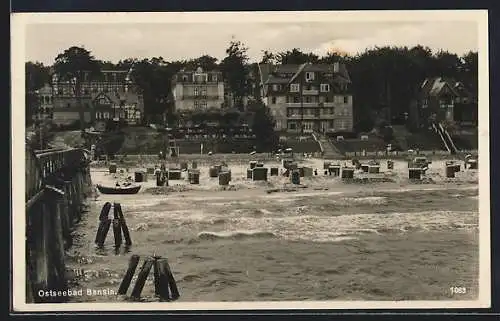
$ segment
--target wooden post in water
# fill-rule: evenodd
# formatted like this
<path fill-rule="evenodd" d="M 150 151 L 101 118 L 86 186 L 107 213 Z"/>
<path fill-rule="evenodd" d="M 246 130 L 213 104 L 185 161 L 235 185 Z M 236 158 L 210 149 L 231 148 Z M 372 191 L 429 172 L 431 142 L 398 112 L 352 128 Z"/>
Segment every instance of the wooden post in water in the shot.
<path fill-rule="evenodd" d="M 147 258 L 142 267 L 137 278 L 135 285 L 132 292 L 131 297 L 135 299 L 139 299 L 147 278 L 149 274 L 154 262 L 154 258 Z"/>
<path fill-rule="evenodd" d="M 119 217 L 118 211 L 116 207 L 116 203 L 115 202 L 113 217 L 113 231 L 115 246 L 115 248 L 119 248 L 121 246 L 122 242 L 122 234 L 121 221 Z"/>
<path fill-rule="evenodd" d="M 111 219 L 107 219 L 105 220 L 100 222 L 97 233 L 96 238 L 96 244 L 100 247 L 102 247 L 103 246 L 108 232 L 111 224 Z"/>
<path fill-rule="evenodd" d="M 163 294 L 163 299 L 177 300 L 180 296 L 176 283 L 169 265 L 168 260 L 163 258 L 164 259 L 158 259 L 157 262 L 159 272 L 160 284 L 160 298 Z M 168 295 L 170 291 L 171 296 Z"/>
<path fill-rule="evenodd" d="M 111 204 L 110 202 L 106 202 L 103 206 L 100 213 L 99 220 L 100 221 L 104 221 L 109 218 L 108 217 L 111 208 Z"/>
<path fill-rule="evenodd" d="M 121 205 L 120 203 L 115 203 L 115 206 L 114 204 L 115 209 L 118 213 L 121 224 L 122 232 L 123 230 L 123 235 L 125 239 L 125 245 L 128 246 L 132 245 L 132 243 L 128 227 L 127 226 L 122 210 Z"/>
<path fill-rule="evenodd" d="M 137 266 L 139 262 L 139 256 L 137 255 L 132 255 L 130 258 L 128 267 L 124 277 L 120 285 L 118 292 L 119 295 L 125 295 L 129 287 L 133 276 L 136 270 Z"/>
<path fill-rule="evenodd" d="M 155 291 L 155 295 L 163 299 L 165 298 L 164 293 L 164 291 L 162 291 L 162 282 L 159 269 L 158 258 L 154 256 L 154 263 L 153 267 L 154 271 L 154 281 Z M 166 284 L 167 288 L 167 294 L 166 299 L 168 299 L 168 284 Z"/>

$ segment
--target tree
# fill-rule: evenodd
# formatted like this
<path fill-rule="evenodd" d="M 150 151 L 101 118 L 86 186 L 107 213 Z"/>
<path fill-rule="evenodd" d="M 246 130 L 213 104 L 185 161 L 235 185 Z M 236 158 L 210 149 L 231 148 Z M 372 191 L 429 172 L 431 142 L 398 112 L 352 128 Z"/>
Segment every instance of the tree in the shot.
<path fill-rule="evenodd" d="M 37 112 L 38 106 L 38 97 L 36 91 L 44 86 L 45 84 L 50 82 L 49 68 L 45 66 L 39 62 L 26 62 L 25 65 L 25 121 L 27 125 L 32 124 L 32 116 Z"/>
<path fill-rule="evenodd" d="M 319 56 L 312 53 L 305 53 L 301 51 L 297 48 L 295 48 L 290 51 L 282 52 L 277 55 L 276 59 L 279 63 L 284 64 L 294 64 L 313 63 L 317 63 L 319 60 Z"/>
<path fill-rule="evenodd" d="M 217 63 L 218 59 L 214 57 L 208 55 L 204 55 L 202 56 L 194 59 L 188 60 L 185 64 L 186 68 L 193 69 L 194 71 L 197 67 L 201 67 L 201 68 L 206 71 L 210 71 L 214 70 L 218 68 L 218 64 Z"/>
<path fill-rule="evenodd" d="M 260 62 L 260 64 L 275 64 L 276 62 L 276 55 L 271 52 L 264 50 L 263 52 L 263 56 Z"/>
<path fill-rule="evenodd" d="M 268 107 L 264 105 L 261 101 L 255 100 L 248 101 L 247 110 L 253 114 L 252 129 L 253 133 L 256 135 L 257 145 L 257 149 L 264 151 L 271 151 L 275 149 L 278 143 L 278 136 L 274 129 L 275 125 L 275 121 L 272 116 L 270 112 Z"/>
<path fill-rule="evenodd" d="M 81 94 L 82 90 L 81 86 L 86 72 L 91 78 L 94 77 L 100 73 L 100 64 L 91 54 L 91 52 L 79 47 L 73 46 L 66 50 L 55 58 L 55 62 L 53 66 L 55 71 L 59 76 L 61 80 L 68 81 L 72 84 L 73 91 L 77 101 L 77 106 L 80 113 L 80 122 L 81 130 L 84 130 L 85 126 L 83 111 L 83 107 L 81 101 Z"/>
<path fill-rule="evenodd" d="M 319 63 L 326 64 L 333 64 L 336 62 L 344 62 L 349 59 L 349 56 L 346 54 L 339 53 L 335 52 L 329 52 L 326 56 L 322 57 L 318 60 Z"/>
<path fill-rule="evenodd" d="M 435 76 L 447 77 L 457 79 L 460 68 L 461 62 L 459 57 L 455 54 L 450 53 L 446 51 L 439 51 L 435 56 L 433 69 L 436 73 Z"/>
<path fill-rule="evenodd" d="M 226 51 L 227 56 L 221 61 L 221 67 L 224 78 L 226 80 L 233 95 L 233 104 L 241 108 L 243 104 L 243 97 L 249 92 L 248 71 L 246 67 L 248 60 L 247 52 L 248 48 L 244 46 L 244 44 L 239 41 L 233 40 L 230 44 Z"/>
<path fill-rule="evenodd" d="M 459 78 L 464 84 L 472 93 L 476 98 L 478 94 L 478 53 L 471 51 L 461 57 L 462 65 Z"/>

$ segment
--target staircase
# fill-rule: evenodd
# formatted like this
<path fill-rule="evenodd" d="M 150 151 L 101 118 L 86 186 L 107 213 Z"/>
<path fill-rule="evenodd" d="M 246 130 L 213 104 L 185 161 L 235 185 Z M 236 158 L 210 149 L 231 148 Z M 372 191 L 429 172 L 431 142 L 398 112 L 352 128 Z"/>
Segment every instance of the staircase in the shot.
<path fill-rule="evenodd" d="M 450 147 L 445 138 L 442 132 L 438 126 L 436 126 L 436 123 L 432 123 L 432 127 L 434 131 L 438 134 L 441 140 L 447 151 L 451 153 L 451 151 Z"/>
<path fill-rule="evenodd" d="M 443 127 L 441 123 L 438 124 L 438 129 L 440 130 L 448 145 L 452 153 L 454 154 L 458 152 L 458 150 L 451 137 L 448 131 Z"/>
<path fill-rule="evenodd" d="M 326 135 L 319 133 L 316 132 L 312 134 L 312 135 L 314 139 L 320 146 L 320 148 L 325 159 L 334 159 L 343 157 L 342 153 L 339 151 Z"/>
<path fill-rule="evenodd" d="M 449 134 L 447 130 L 443 127 L 441 123 L 434 123 L 433 122 L 432 127 L 434 130 L 440 137 L 442 141 L 448 152 L 449 152 L 454 155 L 458 151 Z"/>

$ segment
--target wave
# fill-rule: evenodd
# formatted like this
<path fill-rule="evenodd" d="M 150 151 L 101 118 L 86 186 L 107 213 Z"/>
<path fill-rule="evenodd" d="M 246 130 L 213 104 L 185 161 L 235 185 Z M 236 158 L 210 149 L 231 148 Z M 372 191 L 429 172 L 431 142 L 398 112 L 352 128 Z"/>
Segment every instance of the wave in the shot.
<path fill-rule="evenodd" d="M 387 198 L 385 197 L 376 197 L 372 196 L 370 197 L 350 197 L 341 199 L 338 201 L 334 201 L 334 203 L 345 204 L 345 205 L 354 204 L 362 204 L 375 205 L 379 205 L 386 204 L 387 202 Z"/>
<path fill-rule="evenodd" d="M 258 239 L 277 238 L 277 235 L 272 232 L 268 231 L 258 231 L 260 230 L 255 231 L 247 230 L 249 231 L 242 230 L 237 231 L 227 231 L 221 232 L 203 231 L 197 234 L 197 239 L 202 240 L 212 240 L 227 239 L 238 240 L 251 238 Z"/>

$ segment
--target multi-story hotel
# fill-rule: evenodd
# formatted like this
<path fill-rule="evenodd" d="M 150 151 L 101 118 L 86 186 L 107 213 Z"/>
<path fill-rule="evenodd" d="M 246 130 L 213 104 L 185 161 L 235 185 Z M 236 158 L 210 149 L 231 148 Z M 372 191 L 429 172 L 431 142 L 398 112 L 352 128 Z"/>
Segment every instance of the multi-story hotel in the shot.
<path fill-rule="evenodd" d="M 298 65 L 260 65 L 261 81 L 263 92 L 264 102 L 269 108 L 276 122 L 276 130 L 294 132 L 310 132 L 314 131 L 323 132 L 353 131 L 353 97 L 350 89 L 351 81 L 347 70 L 344 64 L 336 63 L 332 65 L 324 64 L 307 64 Z"/>
<path fill-rule="evenodd" d="M 140 123 L 143 115 L 144 107 L 142 95 L 138 92 L 138 88 L 133 82 L 131 78 L 131 70 L 103 70 L 99 75 L 91 78 L 89 74 L 85 74 L 81 85 L 80 100 L 83 110 L 84 123 L 93 124 L 97 121 L 116 118 L 125 120 L 128 124 L 135 124 Z M 80 120 L 80 111 L 74 85 L 71 81 L 62 81 L 57 74 L 53 74 L 52 79 L 53 103 L 53 121 L 57 124 L 70 124 Z"/>
<path fill-rule="evenodd" d="M 175 75 L 172 80 L 172 95 L 174 102 L 174 107 L 176 112 L 193 111 L 200 111 L 214 108 L 218 109 L 222 108 L 224 101 L 224 83 L 222 77 L 222 73 L 218 71 L 204 71 L 200 66 L 194 71 L 182 70 Z"/>

